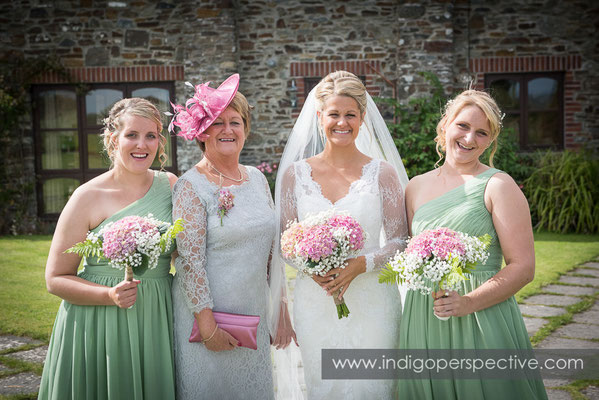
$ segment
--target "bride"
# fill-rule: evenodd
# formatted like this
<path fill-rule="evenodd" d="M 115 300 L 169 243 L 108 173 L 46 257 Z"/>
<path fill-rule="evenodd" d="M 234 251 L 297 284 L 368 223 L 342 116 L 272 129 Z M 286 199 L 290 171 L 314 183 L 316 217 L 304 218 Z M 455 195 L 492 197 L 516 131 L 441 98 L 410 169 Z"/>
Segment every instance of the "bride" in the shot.
<path fill-rule="evenodd" d="M 289 221 L 296 219 L 300 221 L 310 214 L 333 208 L 338 211 L 346 211 L 359 222 L 369 236 L 360 256 L 348 260 L 345 269 L 335 269 L 323 277 L 298 275 L 295 282 L 294 297 L 294 323 L 303 362 L 306 385 L 309 399 L 331 399 L 396 398 L 393 380 L 321 380 L 321 349 L 397 348 L 401 307 L 400 294 L 395 286 L 378 284 L 378 272 L 397 250 L 403 250 L 408 233 L 404 201 L 404 188 L 407 183 L 407 175 L 385 123 L 361 81 L 353 73 L 338 71 L 327 75 L 310 93 L 286 145 L 281 161 L 277 178 L 276 202 L 279 221 L 279 237 Z M 343 296 L 350 312 L 349 317 L 338 319 L 332 294 Z"/>

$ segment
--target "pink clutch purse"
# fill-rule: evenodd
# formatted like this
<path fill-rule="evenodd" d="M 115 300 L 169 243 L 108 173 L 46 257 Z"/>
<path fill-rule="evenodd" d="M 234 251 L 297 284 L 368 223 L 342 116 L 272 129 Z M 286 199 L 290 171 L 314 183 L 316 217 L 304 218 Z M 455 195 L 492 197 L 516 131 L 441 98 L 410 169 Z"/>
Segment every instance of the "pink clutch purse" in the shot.
<path fill-rule="evenodd" d="M 218 327 L 226 331 L 239 341 L 241 346 L 244 347 L 256 350 L 257 348 L 257 329 L 261 316 L 236 314 L 223 312 L 213 312 L 214 317 Z M 197 320 L 194 319 L 194 322 L 189 340 L 189 342 L 201 342 L 202 338 L 199 331 Z"/>

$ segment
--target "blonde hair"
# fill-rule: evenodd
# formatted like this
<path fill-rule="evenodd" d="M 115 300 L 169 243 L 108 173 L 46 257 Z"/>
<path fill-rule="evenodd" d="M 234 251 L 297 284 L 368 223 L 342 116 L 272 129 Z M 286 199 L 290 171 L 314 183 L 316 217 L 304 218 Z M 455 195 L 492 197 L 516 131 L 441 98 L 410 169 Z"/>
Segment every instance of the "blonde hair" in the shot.
<path fill-rule="evenodd" d="M 246 138 L 248 137 L 250 132 L 251 126 L 251 109 L 253 108 L 248 102 L 246 97 L 241 93 L 237 91 L 234 96 L 227 108 L 231 107 L 240 115 L 243 121 L 244 125 L 244 133 Z M 199 146 L 202 151 L 205 152 L 205 143 L 201 141 L 197 140 Z"/>
<path fill-rule="evenodd" d="M 320 81 L 316 87 L 315 96 L 317 103 L 317 107 L 318 111 L 322 111 L 328 99 L 333 96 L 340 95 L 350 97 L 357 102 L 361 116 L 363 115 L 367 107 L 366 88 L 358 77 L 352 73 L 345 71 L 336 71 L 329 74 Z"/>
<path fill-rule="evenodd" d="M 114 104 L 109 113 L 108 117 L 104 119 L 104 130 L 102 135 L 103 139 L 104 148 L 111 162 L 111 169 L 114 165 L 115 153 L 117 146 L 116 135 L 118 136 L 122 128 L 122 118 L 126 115 L 133 115 L 146 118 L 156 123 L 159 139 L 158 157 L 161 165 L 162 170 L 168 158 L 165 151 L 166 138 L 162 133 L 163 126 L 160 113 L 154 104 L 147 100 L 142 98 L 127 98 L 119 101 Z"/>
<path fill-rule="evenodd" d="M 493 158 L 497 148 L 497 139 L 502 127 L 502 114 L 495 100 L 487 92 L 470 89 L 462 92 L 453 99 L 448 101 L 441 119 L 437 125 L 436 131 L 437 135 L 434 139 L 436 143 L 436 150 L 440 158 L 435 165 L 437 166 L 444 156 L 443 153 L 446 148 L 445 128 L 450 124 L 465 107 L 475 105 L 485 114 L 490 126 L 490 137 L 493 147 L 490 154 L 489 161 L 490 166 L 493 167 Z"/>

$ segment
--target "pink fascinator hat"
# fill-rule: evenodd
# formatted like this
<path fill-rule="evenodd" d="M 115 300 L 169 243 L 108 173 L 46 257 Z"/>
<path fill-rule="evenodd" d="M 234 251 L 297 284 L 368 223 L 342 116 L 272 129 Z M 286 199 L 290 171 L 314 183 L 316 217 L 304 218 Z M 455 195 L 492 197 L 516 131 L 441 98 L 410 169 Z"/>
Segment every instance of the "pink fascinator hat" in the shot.
<path fill-rule="evenodd" d="M 238 89 L 240 77 L 239 74 L 233 74 L 228 78 L 216 89 L 209 87 L 210 82 L 194 86 L 188 82 L 185 84 L 195 89 L 195 94 L 187 100 L 184 106 L 171 103 L 175 114 L 165 113 L 172 117 L 168 130 L 172 133 L 176 125 L 180 129 L 177 135 L 189 140 L 198 139 L 204 142 L 208 136 L 204 132 L 219 116 L 229 105 Z"/>

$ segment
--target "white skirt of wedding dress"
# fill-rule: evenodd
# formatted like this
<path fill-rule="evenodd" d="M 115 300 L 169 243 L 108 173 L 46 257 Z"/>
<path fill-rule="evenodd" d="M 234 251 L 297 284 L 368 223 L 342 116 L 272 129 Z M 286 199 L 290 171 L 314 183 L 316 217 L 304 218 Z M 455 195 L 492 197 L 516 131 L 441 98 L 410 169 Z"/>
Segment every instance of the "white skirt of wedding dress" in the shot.
<path fill-rule="evenodd" d="M 370 272 L 359 275 L 350 285 L 344 296 L 351 315 L 345 318 L 338 319 L 333 297 L 327 296 L 325 291 L 309 277 L 298 275 L 295 281 L 293 300 L 294 325 L 302 357 L 304 376 L 308 399 L 357 399 L 395 399 L 397 382 L 393 380 L 321 380 L 321 349 L 396 349 L 399 342 L 399 326 L 401 315 L 401 303 L 400 294 L 396 286 L 378 283 L 378 272 Z"/>

